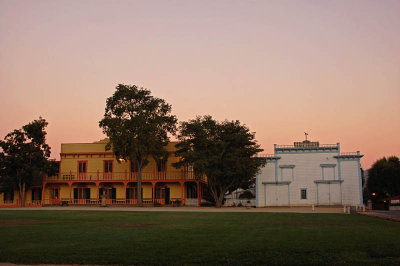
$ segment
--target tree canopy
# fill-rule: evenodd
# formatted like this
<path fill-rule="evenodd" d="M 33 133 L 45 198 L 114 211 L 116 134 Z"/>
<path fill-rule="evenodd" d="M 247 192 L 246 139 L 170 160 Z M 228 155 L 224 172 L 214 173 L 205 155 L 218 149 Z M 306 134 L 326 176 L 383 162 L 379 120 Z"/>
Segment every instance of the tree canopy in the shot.
<path fill-rule="evenodd" d="M 129 85 L 119 84 L 116 89 L 113 95 L 107 99 L 104 117 L 98 124 L 109 138 L 109 142 L 106 148 L 112 149 L 116 157 L 131 161 L 131 169 L 137 169 L 138 181 L 138 205 L 142 207 L 142 197 L 141 192 L 142 180 L 142 170 L 148 164 L 150 156 L 157 160 L 155 161 L 164 160 L 169 156 L 164 147 L 169 143 L 169 133 L 173 135 L 176 131 L 176 124 L 177 120 L 175 116 L 171 114 L 171 106 L 162 99 L 158 98 L 152 96 L 150 91 L 144 88 L 140 88 L 134 85 Z"/>
<path fill-rule="evenodd" d="M 395 156 L 392 156 L 387 158 L 385 157 L 376 161 L 368 171 L 367 190 L 368 188 L 369 197 L 374 201 L 380 200 L 391 197 L 400 195 L 400 163 L 399 158 Z M 371 193 L 375 193 L 374 197 Z"/>
<path fill-rule="evenodd" d="M 256 154 L 262 151 L 256 141 L 255 136 L 245 125 L 241 125 L 239 121 L 227 121 L 219 122 L 215 120 L 210 116 L 203 116 L 180 124 L 180 132 L 178 137 L 180 141 L 177 145 L 178 150 L 174 153 L 182 159 L 173 165 L 178 168 L 185 166 L 192 166 L 198 179 L 203 175 L 207 175 L 208 187 L 217 207 L 221 207 L 226 192 L 234 190 L 240 187 L 247 187 L 249 182 L 266 162 L 264 158 L 255 157 Z"/>
<path fill-rule="evenodd" d="M 48 124 L 42 117 L 24 126 L 20 129 L 16 129 L 5 136 L 4 140 L 0 140 L 0 146 L 1 150 L 0 155 L 0 183 L 2 187 L 2 190 L 8 190 L 16 188 L 19 190 L 20 197 L 22 201 L 22 207 L 25 203 L 25 192 L 32 184 L 36 179 L 40 182 L 45 174 L 53 170 L 52 163 L 49 159 L 51 149 L 46 143 L 46 133 L 45 129 Z"/>

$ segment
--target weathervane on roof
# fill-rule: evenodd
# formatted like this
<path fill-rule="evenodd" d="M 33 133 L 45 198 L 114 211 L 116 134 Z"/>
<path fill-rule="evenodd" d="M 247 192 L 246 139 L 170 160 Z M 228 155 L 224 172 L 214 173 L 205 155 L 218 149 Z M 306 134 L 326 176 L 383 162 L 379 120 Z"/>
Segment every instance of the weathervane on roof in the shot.
<path fill-rule="evenodd" d="M 306 132 L 304 132 L 305 136 L 305 141 L 307 141 L 308 133 Z"/>

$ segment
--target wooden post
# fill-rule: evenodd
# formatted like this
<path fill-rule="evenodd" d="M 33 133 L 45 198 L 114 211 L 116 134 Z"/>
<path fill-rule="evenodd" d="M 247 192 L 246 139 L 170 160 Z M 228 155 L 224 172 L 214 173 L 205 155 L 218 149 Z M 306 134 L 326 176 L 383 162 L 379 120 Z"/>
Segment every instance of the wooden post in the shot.
<path fill-rule="evenodd" d="M 44 181 L 43 184 L 42 191 L 41 206 L 44 206 L 45 200 L 45 187 L 46 183 Z"/>
<path fill-rule="evenodd" d="M 201 203 L 200 192 L 200 185 L 199 181 L 195 182 L 197 183 L 197 206 L 199 207 Z"/>
<path fill-rule="evenodd" d="M 126 193 L 127 189 L 127 182 L 124 182 L 124 187 L 125 195 L 125 199 L 124 203 L 127 204 L 127 197 Z M 126 170 L 125 171 L 126 173 Z"/>
<path fill-rule="evenodd" d="M 67 183 L 69 184 L 69 204 L 71 204 L 72 200 L 72 195 L 71 197 L 72 193 L 72 190 L 71 192 L 72 188 L 72 182 Z"/>
<path fill-rule="evenodd" d="M 99 182 L 96 182 L 97 194 L 97 204 L 99 204 Z"/>
<path fill-rule="evenodd" d="M 201 182 L 199 183 L 200 187 L 200 197 L 202 200 L 203 196 L 203 186 Z"/>
<path fill-rule="evenodd" d="M 184 182 L 183 181 L 179 182 L 181 183 L 181 205 L 184 206 Z"/>
<path fill-rule="evenodd" d="M 153 190 L 152 196 L 152 200 L 154 206 L 155 203 L 155 188 L 156 182 L 152 182 L 152 192 Z"/>

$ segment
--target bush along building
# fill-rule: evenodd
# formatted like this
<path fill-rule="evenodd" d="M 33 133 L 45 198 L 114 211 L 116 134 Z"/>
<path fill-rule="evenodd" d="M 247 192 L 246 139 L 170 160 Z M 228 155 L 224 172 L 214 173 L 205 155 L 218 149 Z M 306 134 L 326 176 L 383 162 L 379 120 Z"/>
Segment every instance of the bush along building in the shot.
<path fill-rule="evenodd" d="M 43 181 L 27 190 L 25 206 L 66 205 L 137 205 L 137 174 L 136 170 L 129 161 L 118 161 L 112 151 L 106 151 L 105 147 L 108 139 L 92 143 L 79 143 L 61 144 L 61 151 L 59 165 L 59 173 L 54 176 L 45 177 Z M 171 142 L 166 148 L 170 155 L 166 161 L 156 161 L 149 157 L 149 163 L 142 172 L 142 196 L 144 205 L 186 205 L 199 206 L 206 191 L 206 177 L 196 179 L 191 168 L 177 169 L 171 165 L 180 159 L 174 156 L 176 142 Z M 0 194 L 0 207 L 12 207 L 21 206 L 21 200 L 17 189 Z"/>
<path fill-rule="evenodd" d="M 363 156 L 359 151 L 342 153 L 340 143 L 334 144 L 322 144 L 306 140 L 302 142 L 295 142 L 294 145 L 274 145 L 274 154 L 262 155 L 258 155 L 267 158 L 267 164 L 256 177 L 256 207 L 273 206 L 309 206 L 313 205 L 318 206 L 363 206 L 361 171 L 360 170 L 360 160 Z"/>

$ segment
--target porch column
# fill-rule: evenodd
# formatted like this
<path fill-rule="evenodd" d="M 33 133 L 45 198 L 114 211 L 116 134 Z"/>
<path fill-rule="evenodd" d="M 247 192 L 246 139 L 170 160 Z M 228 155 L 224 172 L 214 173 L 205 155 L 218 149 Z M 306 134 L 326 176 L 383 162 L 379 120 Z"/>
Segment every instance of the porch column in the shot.
<path fill-rule="evenodd" d="M 99 182 L 96 182 L 97 195 L 96 200 L 97 200 L 97 204 L 99 204 Z"/>
<path fill-rule="evenodd" d="M 44 206 L 45 200 L 45 188 L 46 184 L 47 183 L 43 182 L 42 191 L 41 206 Z"/>
<path fill-rule="evenodd" d="M 72 182 L 70 182 L 68 183 L 69 187 L 69 204 L 71 204 L 72 200 Z"/>
<path fill-rule="evenodd" d="M 197 183 L 197 206 L 199 207 L 201 202 L 200 193 L 200 185 L 199 181 L 195 182 Z"/>
<path fill-rule="evenodd" d="M 127 189 L 127 182 L 124 182 L 124 188 L 125 196 L 125 200 L 124 201 L 126 205 L 127 203 L 127 197 L 126 193 Z M 125 172 L 125 176 L 126 178 L 126 174 Z"/>
<path fill-rule="evenodd" d="M 152 200 L 153 206 L 155 203 L 155 188 L 156 182 L 152 182 Z"/>
<path fill-rule="evenodd" d="M 184 182 L 182 181 L 180 182 L 181 186 L 181 205 L 184 206 Z"/>

